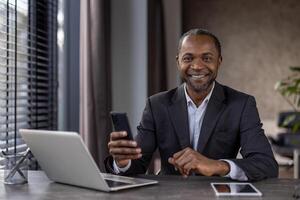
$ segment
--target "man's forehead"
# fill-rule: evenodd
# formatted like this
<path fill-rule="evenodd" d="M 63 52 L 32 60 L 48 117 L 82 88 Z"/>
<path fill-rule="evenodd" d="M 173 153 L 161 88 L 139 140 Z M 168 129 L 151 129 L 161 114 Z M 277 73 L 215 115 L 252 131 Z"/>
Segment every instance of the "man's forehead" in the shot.
<path fill-rule="evenodd" d="M 181 53 L 195 49 L 195 48 L 199 50 L 200 49 L 212 52 L 217 53 L 217 49 L 213 38 L 211 36 L 205 35 L 188 35 L 190 36 L 186 36 L 183 40 L 181 48 Z"/>
<path fill-rule="evenodd" d="M 215 47 L 215 43 L 213 38 L 211 36 L 205 35 L 191 35 L 187 36 L 183 39 L 182 46 L 187 45 L 196 45 L 201 46 L 206 45 L 210 45 Z"/>

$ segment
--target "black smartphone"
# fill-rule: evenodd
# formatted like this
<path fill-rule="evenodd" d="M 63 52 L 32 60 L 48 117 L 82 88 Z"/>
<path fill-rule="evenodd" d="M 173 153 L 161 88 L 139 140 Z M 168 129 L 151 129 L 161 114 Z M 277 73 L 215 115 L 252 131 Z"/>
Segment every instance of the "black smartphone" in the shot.
<path fill-rule="evenodd" d="M 114 131 L 125 131 L 127 132 L 127 136 L 123 139 L 133 140 L 133 136 L 131 131 L 128 119 L 127 114 L 122 112 L 115 112 L 114 111 L 110 112 L 110 113 L 113 125 Z"/>

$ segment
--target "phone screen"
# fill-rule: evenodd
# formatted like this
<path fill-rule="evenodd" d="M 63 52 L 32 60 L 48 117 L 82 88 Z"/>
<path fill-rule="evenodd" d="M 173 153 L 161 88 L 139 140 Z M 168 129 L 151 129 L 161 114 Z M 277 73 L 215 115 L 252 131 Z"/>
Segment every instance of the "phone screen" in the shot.
<path fill-rule="evenodd" d="M 110 112 L 113 125 L 115 131 L 126 131 L 127 133 L 127 137 L 126 135 L 125 139 L 132 140 L 133 140 L 133 136 L 131 131 L 128 119 L 126 113 L 118 112 Z"/>
<path fill-rule="evenodd" d="M 217 196 L 261 196 L 262 194 L 250 183 L 213 183 L 211 184 Z"/>

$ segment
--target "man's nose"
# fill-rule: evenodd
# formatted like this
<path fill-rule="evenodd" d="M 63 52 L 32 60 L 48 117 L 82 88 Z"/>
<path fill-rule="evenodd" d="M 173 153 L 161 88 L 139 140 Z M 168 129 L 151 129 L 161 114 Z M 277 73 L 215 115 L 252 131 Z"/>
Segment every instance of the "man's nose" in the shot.
<path fill-rule="evenodd" d="M 199 59 L 195 59 L 194 62 L 193 62 L 191 67 L 194 69 L 202 69 L 204 67 L 204 63 Z"/>

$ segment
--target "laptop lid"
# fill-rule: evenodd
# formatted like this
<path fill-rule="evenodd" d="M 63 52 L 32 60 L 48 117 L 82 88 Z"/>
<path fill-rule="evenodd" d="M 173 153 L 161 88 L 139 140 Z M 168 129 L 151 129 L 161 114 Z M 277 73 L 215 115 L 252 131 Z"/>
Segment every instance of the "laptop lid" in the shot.
<path fill-rule="evenodd" d="M 118 184 L 114 187 L 109 187 L 104 177 L 100 172 L 100 171 L 78 133 L 74 132 L 56 131 L 37 130 L 25 129 L 20 129 L 20 133 L 27 144 L 38 161 L 40 165 L 45 172 L 48 178 L 56 182 L 74 185 L 84 187 L 105 191 L 114 191 L 122 189 L 157 183 L 156 181 L 142 179 L 143 181 L 138 184 L 134 181 L 131 180 L 133 178 L 127 178 L 131 181 L 126 181 L 126 177 L 117 176 L 120 182 L 125 179 L 126 184 Z M 113 177 L 109 179 L 113 181 Z"/>

